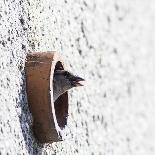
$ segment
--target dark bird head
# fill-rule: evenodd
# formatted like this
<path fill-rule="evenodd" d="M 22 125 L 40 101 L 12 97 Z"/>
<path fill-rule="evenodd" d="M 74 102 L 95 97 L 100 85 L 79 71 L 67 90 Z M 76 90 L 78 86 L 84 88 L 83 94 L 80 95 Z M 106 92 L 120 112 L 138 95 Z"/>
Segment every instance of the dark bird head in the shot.
<path fill-rule="evenodd" d="M 61 81 L 61 84 L 64 85 L 69 85 L 67 86 L 71 88 L 74 87 L 83 86 L 82 82 L 86 81 L 82 78 L 78 76 L 74 75 L 71 73 L 67 71 L 63 70 L 56 70 L 54 74 L 55 77 L 60 81 Z"/>
<path fill-rule="evenodd" d="M 74 75 L 71 73 L 67 71 L 63 70 L 56 70 L 54 73 L 53 84 L 54 98 L 55 100 L 62 94 L 68 90 L 74 87 L 76 87 L 83 86 L 82 82 L 86 81 L 82 78 L 78 76 Z"/>

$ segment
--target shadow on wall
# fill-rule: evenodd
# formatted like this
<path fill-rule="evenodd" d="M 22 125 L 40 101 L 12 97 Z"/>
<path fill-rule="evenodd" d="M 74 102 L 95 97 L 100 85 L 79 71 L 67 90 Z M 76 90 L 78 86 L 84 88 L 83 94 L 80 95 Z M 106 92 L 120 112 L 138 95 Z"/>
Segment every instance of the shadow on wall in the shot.
<path fill-rule="evenodd" d="M 19 117 L 19 120 L 23 136 L 25 142 L 25 146 L 29 154 L 40 154 L 42 151 L 42 144 L 38 144 L 35 138 L 34 137 L 32 127 L 32 116 L 29 110 L 27 98 L 26 89 L 26 84 L 25 71 L 23 71 L 25 70 L 21 71 L 22 77 L 21 85 L 20 89 L 21 88 L 19 92 L 19 104 L 18 104 L 21 109 L 21 115 L 17 116 Z"/>

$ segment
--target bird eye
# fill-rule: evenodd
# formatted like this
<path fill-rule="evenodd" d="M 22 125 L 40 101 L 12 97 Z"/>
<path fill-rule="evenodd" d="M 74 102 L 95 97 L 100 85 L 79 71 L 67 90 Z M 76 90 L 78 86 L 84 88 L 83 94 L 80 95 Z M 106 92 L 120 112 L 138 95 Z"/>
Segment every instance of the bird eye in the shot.
<path fill-rule="evenodd" d="M 64 74 L 67 78 L 69 76 L 69 72 L 66 71 Z"/>

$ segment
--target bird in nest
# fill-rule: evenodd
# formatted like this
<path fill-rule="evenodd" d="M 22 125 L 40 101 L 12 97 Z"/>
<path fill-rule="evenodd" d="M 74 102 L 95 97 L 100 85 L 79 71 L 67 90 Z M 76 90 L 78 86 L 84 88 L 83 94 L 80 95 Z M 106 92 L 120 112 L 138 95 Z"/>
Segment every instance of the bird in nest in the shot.
<path fill-rule="evenodd" d="M 53 95 L 54 103 L 58 98 L 58 97 L 70 89 L 76 87 L 83 86 L 83 84 L 81 84 L 85 81 L 84 79 L 69 72 L 64 70 L 55 70 L 53 80 Z"/>

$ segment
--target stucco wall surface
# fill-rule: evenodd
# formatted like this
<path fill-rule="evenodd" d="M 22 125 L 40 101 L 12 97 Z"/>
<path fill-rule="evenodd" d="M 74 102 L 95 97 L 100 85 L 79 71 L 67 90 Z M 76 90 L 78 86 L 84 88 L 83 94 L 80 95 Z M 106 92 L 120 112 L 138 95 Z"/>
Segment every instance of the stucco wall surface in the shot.
<path fill-rule="evenodd" d="M 88 0 L 58 0 L 1 0 L 0 3 L 0 154 L 5 155 L 30 154 L 69 155 L 155 155 L 155 55 L 155 0 Z M 71 90 L 69 94 L 69 113 L 68 124 L 66 127 L 66 135 L 64 135 L 64 141 L 57 143 L 42 145 L 37 143 L 33 135 L 32 128 L 32 117 L 29 110 L 27 101 L 25 75 L 24 69 L 26 54 L 39 51 L 58 51 L 63 57 L 69 70 L 85 78 L 87 82 L 85 87 Z"/>

